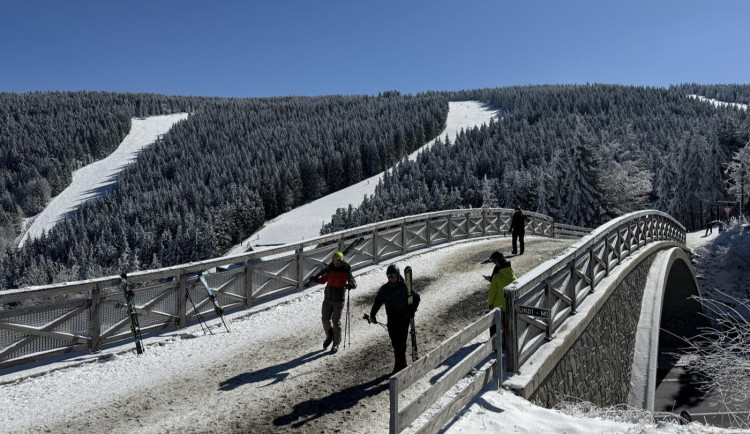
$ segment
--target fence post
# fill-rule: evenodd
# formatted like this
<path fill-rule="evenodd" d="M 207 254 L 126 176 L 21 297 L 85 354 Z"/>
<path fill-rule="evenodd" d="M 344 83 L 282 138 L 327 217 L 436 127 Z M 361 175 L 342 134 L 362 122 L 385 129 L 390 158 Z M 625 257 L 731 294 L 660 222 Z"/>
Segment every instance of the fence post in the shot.
<path fill-rule="evenodd" d="M 502 350 L 503 346 L 502 335 L 502 313 L 501 309 L 497 308 L 494 311 L 493 319 L 495 326 L 495 330 L 496 330 L 494 342 L 497 356 L 495 363 L 496 386 L 498 390 L 501 388 L 504 380 L 504 376 L 502 364 Z"/>
<path fill-rule="evenodd" d="M 546 306 L 550 313 L 547 319 L 546 338 L 547 341 L 550 341 L 552 332 L 551 332 L 554 315 L 553 309 L 552 294 L 549 278 L 545 279 L 545 292 Z M 575 266 L 575 257 L 571 263 L 571 272 L 570 281 L 573 281 L 575 273 L 572 271 Z"/>
<path fill-rule="evenodd" d="M 468 210 L 465 214 L 465 225 L 466 237 L 467 239 L 470 238 L 470 213 Z"/>
<path fill-rule="evenodd" d="M 486 209 L 484 208 L 482 208 L 482 221 L 481 225 L 482 229 L 482 235 L 485 236 L 487 235 L 487 230 L 486 213 Z"/>
<path fill-rule="evenodd" d="M 507 335 L 509 340 L 507 344 L 508 349 L 507 366 L 507 370 L 511 372 L 519 373 L 519 368 L 520 352 L 518 346 L 517 313 L 516 310 L 517 296 L 516 291 L 504 291 L 506 300 L 507 310 L 506 326 L 508 331 Z"/>
<path fill-rule="evenodd" d="M 101 290 L 98 283 L 92 288 L 90 304 L 90 332 L 89 351 L 92 353 L 96 353 L 100 351 L 101 347 Z"/>
<path fill-rule="evenodd" d="M 448 214 L 447 217 L 448 238 L 449 241 L 453 241 L 452 222 L 451 214 Z"/>
<path fill-rule="evenodd" d="M 432 220 L 428 217 L 426 221 L 426 227 L 425 231 L 426 239 L 426 247 L 430 247 L 431 245 L 431 224 Z"/>
<path fill-rule="evenodd" d="M 405 222 L 402 222 L 401 227 L 401 236 L 402 254 L 406 254 L 407 249 L 406 225 Z"/>
<path fill-rule="evenodd" d="M 589 253 L 590 257 L 589 258 L 589 274 L 590 284 L 591 287 L 589 292 L 593 293 L 595 289 L 595 278 L 596 274 L 595 269 L 596 260 L 594 252 L 594 246 L 592 243 Z"/>
<path fill-rule="evenodd" d="M 373 259 L 374 263 L 379 263 L 379 250 L 377 240 L 377 236 L 378 232 L 376 227 L 372 233 L 372 251 Z"/>
<path fill-rule="evenodd" d="M 178 291 L 178 310 L 179 320 L 178 328 L 185 328 L 187 325 L 187 294 L 186 275 L 183 269 L 180 273 L 178 280 L 177 293 Z"/>
<path fill-rule="evenodd" d="M 390 407 L 390 411 L 389 434 L 397 434 L 398 432 L 399 421 L 398 396 L 398 383 L 396 378 L 392 377 L 391 376 L 389 385 Z"/>
<path fill-rule="evenodd" d="M 575 264 L 575 260 L 571 261 L 570 273 L 570 277 L 568 280 L 568 285 L 570 290 L 572 306 L 571 304 L 571 310 L 570 315 L 574 315 L 578 312 L 576 311 L 577 305 L 577 294 L 575 282 L 575 274 L 574 270 Z"/>
<path fill-rule="evenodd" d="M 299 245 L 295 252 L 297 264 L 297 269 L 298 291 L 301 292 L 304 290 L 304 273 L 303 266 L 304 256 L 303 258 L 304 253 L 302 245 Z"/>
<path fill-rule="evenodd" d="M 252 260 L 249 258 L 245 260 L 245 277 L 244 282 L 245 304 L 245 308 L 249 308 L 253 306 L 252 293 L 253 267 Z"/>

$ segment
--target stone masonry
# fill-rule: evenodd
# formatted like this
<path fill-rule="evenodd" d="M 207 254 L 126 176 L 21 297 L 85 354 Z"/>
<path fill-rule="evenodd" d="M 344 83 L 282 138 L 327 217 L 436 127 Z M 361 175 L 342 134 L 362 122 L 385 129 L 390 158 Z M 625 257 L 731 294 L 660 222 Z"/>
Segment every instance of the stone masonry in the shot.
<path fill-rule="evenodd" d="M 563 400 L 582 400 L 591 402 L 598 406 L 608 406 L 627 402 L 629 390 L 630 376 L 637 327 L 640 314 L 642 298 L 649 270 L 656 254 L 656 252 L 645 259 L 631 271 L 612 293 L 600 311 L 575 343 L 530 398 L 532 402 L 550 408 Z"/>

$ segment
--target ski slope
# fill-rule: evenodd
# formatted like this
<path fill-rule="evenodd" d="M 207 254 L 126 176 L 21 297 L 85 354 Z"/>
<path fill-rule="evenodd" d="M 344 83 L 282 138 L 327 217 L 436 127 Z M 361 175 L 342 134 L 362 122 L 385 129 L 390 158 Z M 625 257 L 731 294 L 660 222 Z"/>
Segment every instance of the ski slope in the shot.
<path fill-rule="evenodd" d="M 156 116 L 145 118 L 133 118 L 130 131 L 116 150 L 105 158 L 73 172 L 71 184 L 57 196 L 53 198 L 41 213 L 34 217 L 33 221 L 21 238 L 18 247 L 23 247 L 27 240 L 32 240 L 41 236 L 42 232 L 47 232 L 58 222 L 77 209 L 82 203 L 103 195 L 110 191 L 116 181 L 119 174 L 125 167 L 135 161 L 140 151 L 154 143 L 159 137 L 167 132 L 175 123 L 188 118 L 187 112 L 168 115 Z"/>
<path fill-rule="evenodd" d="M 353 185 L 296 208 L 269 221 L 258 231 L 225 254 L 230 255 L 245 252 L 249 246 L 253 246 L 256 250 L 262 250 L 263 246 L 286 244 L 317 237 L 323 224 L 329 222 L 332 216 L 338 208 L 346 208 L 351 204 L 357 207 L 365 197 L 373 194 L 378 183 L 383 177 L 383 172 Z M 447 137 L 453 140 L 463 130 L 481 126 L 497 116 L 497 112 L 477 101 L 468 101 L 464 102 L 450 102 L 445 130 L 438 136 L 444 141 Z M 409 155 L 409 159 L 414 160 L 419 152 L 429 148 L 437 139 L 428 142 L 416 151 Z"/>

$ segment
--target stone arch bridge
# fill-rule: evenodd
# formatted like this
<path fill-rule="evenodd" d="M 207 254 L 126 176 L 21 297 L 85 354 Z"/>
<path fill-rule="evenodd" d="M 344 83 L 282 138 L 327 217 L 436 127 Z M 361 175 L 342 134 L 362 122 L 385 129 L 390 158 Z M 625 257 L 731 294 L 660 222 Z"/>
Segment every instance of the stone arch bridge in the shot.
<path fill-rule="evenodd" d="M 702 308 L 691 296 L 698 295 L 698 287 L 685 245 L 685 228 L 668 215 L 657 211 L 638 211 L 614 220 L 593 231 L 557 223 L 549 217 L 531 212 L 526 232 L 545 237 L 584 237 L 555 259 L 545 262 L 507 288 L 509 336 L 508 369 L 514 373 L 505 383 L 519 394 L 548 406 L 559 395 L 572 395 L 601 405 L 626 402 L 647 408 L 652 407 L 658 345 L 673 345 L 670 335 L 689 336 L 695 332 L 697 312 Z M 305 291 L 305 282 L 323 266 L 334 250 L 348 250 L 347 259 L 356 269 L 414 251 L 458 240 L 506 234 L 513 211 L 504 208 L 442 211 L 386 221 L 275 248 L 130 274 L 127 283 L 134 293 L 134 302 L 144 333 L 172 326 L 184 327 L 200 315 L 211 315 L 214 309 L 203 285 L 210 287 L 218 302 L 226 309 L 246 308 L 289 293 Z M 98 351 L 104 344 L 132 339 L 119 277 L 113 276 L 89 280 L 0 292 L 0 369 L 81 350 Z M 659 334 L 663 328 L 672 334 Z"/>

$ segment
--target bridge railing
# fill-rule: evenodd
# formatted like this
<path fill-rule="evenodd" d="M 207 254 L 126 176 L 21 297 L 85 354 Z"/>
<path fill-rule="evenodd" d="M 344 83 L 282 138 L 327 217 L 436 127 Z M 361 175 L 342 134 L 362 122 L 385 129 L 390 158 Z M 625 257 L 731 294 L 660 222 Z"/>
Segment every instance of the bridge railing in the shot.
<path fill-rule="evenodd" d="M 143 333 L 173 326 L 183 328 L 199 314 L 205 317 L 213 315 L 212 305 L 198 277 L 203 272 L 220 305 L 226 309 L 244 308 L 297 291 L 303 291 L 307 280 L 329 261 L 333 252 L 352 246 L 345 259 L 356 269 L 407 253 L 457 240 L 504 234 L 508 231 L 513 210 L 499 208 L 450 210 L 405 217 L 372 224 L 274 248 L 159 269 L 135 272 L 128 275 L 128 285 L 134 292 L 134 303 Z M 100 350 L 102 345 L 131 338 L 129 324 L 119 277 L 112 276 L 102 278 L 0 292 L 0 368 L 85 349 L 95 352 Z M 527 232 L 534 235 L 554 237 L 554 221 L 549 216 L 527 212 L 531 219 L 527 224 Z"/>
<path fill-rule="evenodd" d="M 389 383 L 390 413 L 389 433 L 394 434 L 404 430 L 468 374 L 491 355 L 493 350 L 501 349 L 499 353 L 502 356 L 502 333 L 495 333 L 491 339 L 486 340 L 458 361 L 438 379 L 405 406 L 400 409 L 399 397 L 401 393 L 422 380 L 447 360 L 463 349 L 478 337 L 490 330 L 493 325 L 497 331 L 502 327 L 501 309 L 495 309 L 447 339 L 425 356 L 390 378 Z M 492 382 L 498 390 L 503 381 L 502 357 L 496 357 L 494 363 L 484 368 L 467 384 L 446 404 L 441 406 L 440 410 L 430 416 L 428 421 L 414 433 L 418 434 L 436 432 L 456 415 L 487 384 Z"/>
<path fill-rule="evenodd" d="M 508 308 L 508 371 L 515 372 L 547 341 L 576 310 L 587 296 L 594 291 L 603 278 L 625 258 L 651 242 L 667 240 L 685 244 L 686 232 L 684 226 L 667 214 L 657 211 L 639 211 L 615 219 L 598 228 L 570 247 L 561 255 L 544 263 L 506 287 L 505 292 Z"/>

